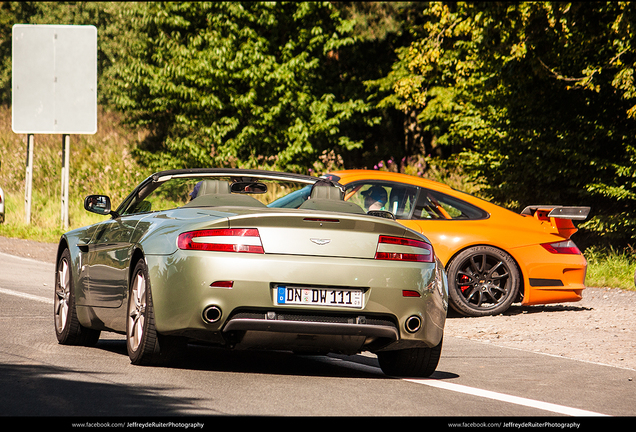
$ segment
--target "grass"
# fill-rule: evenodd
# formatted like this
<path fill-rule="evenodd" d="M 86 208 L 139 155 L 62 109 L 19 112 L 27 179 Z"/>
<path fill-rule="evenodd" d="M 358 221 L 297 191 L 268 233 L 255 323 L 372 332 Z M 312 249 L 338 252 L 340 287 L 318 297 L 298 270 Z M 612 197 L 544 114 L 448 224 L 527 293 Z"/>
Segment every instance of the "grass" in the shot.
<path fill-rule="evenodd" d="M 631 290 L 636 290 L 634 276 L 636 265 L 635 251 L 629 249 L 617 251 L 612 248 L 606 249 L 601 249 L 594 247 L 589 247 L 583 252 L 588 262 L 588 269 L 586 279 L 586 285 L 594 287 L 604 287 L 619 288 Z"/>
<path fill-rule="evenodd" d="M 25 207 L 26 135 L 12 133 L 11 128 L 11 113 L 9 107 L 0 107 L 0 182 L 5 194 L 5 223 L 0 225 L 0 236 L 30 239 L 56 243 L 65 230 L 62 225 L 61 208 L 62 135 L 34 135 L 34 152 L 31 215 L 31 224 L 25 222 Z M 82 208 L 85 195 L 100 193 L 109 195 L 115 204 L 120 202 L 131 189 L 151 172 L 137 164 L 130 152 L 141 137 L 137 133 L 129 131 L 121 125 L 117 114 L 103 111 L 99 115 L 98 132 L 94 135 L 71 135 L 70 154 L 69 217 L 69 230 L 91 224 L 105 218 L 87 212 Z"/>
<path fill-rule="evenodd" d="M 30 225 L 25 222 L 25 184 L 26 136 L 11 132 L 11 108 L 0 106 L 0 185 L 5 193 L 5 223 L 0 225 L 0 236 L 26 239 L 56 243 L 65 230 L 62 226 L 61 215 L 61 177 L 62 137 L 58 135 L 35 135 L 33 190 Z M 129 131 L 121 125 L 119 116 L 114 113 L 101 111 L 99 117 L 98 132 L 94 135 L 71 135 L 69 203 L 69 230 L 91 224 L 106 218 L 86 212 L 83 208 L 83 199 L 87 194 L 100 193 L 109 195 L 115 204 L 119 203 L 135 185 L 150 174 L 149 170 L 139 165 L 131 155 L 132 149 L 143 136 L 143 132 Z M 584 251 L 588 264 L 587 285 L 594 287 L 608 287 L 634 290 L 634 271 L 636 267 L 636 254 L 634 250 L 617 251 L 613 249 L 600 249 L 592 247 Z M 457 167 L 445 167 L 427 159 L 419 158 L 410 162 L 406 173 L 417 175 L 428 164 L 425 176 L 464 189 L 468 186 Z"/>

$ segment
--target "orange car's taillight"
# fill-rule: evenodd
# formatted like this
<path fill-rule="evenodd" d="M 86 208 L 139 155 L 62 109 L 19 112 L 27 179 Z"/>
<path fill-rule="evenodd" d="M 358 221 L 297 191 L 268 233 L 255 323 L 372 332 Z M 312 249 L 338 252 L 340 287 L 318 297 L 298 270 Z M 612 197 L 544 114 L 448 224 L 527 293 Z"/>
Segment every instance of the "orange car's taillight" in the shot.
<path fill-rule="evenodd" d="M 541 244 L 541 246 L 551 253 L 556 254 L 575 254 L 580 255 L 581 253 L 575 243 L 571 240 L 562 241 L 558 242 Z"/>
<path fill-rule="evenodd" d="M 180 234 L 178 238 L 178 248 L 186 250 L 197 250 L 227 252 L 260 253 L 264 253 L 258 229 L 253 228 L 249 229 L 212 229 L 187 232 Z"/>
<path fill-rule="evenodd" d="M 406 261 L 425 262 L 433 263 L 435 259 L 433 248 L 429 243 L 422 241 L 399 237 L 385 236 L 380 236 L 379 239 L 375 259 L 384 260 Z"/>

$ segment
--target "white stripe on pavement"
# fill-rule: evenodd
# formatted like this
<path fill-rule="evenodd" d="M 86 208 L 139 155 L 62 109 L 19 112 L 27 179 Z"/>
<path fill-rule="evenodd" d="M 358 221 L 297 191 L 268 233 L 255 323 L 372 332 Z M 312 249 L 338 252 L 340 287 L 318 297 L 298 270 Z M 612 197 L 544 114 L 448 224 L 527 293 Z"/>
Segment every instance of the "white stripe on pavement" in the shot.
<path fill-rule="evenodd" d="M 52 298 L 43 297 L 29 294 L 7 289 L 1 288 L 0 289 L 0 293 L 3 294 L 11 295 L 20 297 L 36 301 L 52 304 L 54 303 Z"/>
<path fill-rule="evenodd" d="M 496 400 L 553 412 L 565 415 L 576 416 L 606 416 L 606 415 L 590 411 L 529 399 L 481 389 L 466 386 L 433 379 L 404 379 L 404 381 L 427 385 L 433 387 Z"/>
<path fill-rule="evenodd" d="M 515 404 L 539 409 L 564 415 L 585 417 L 590 416 L 607 416 L 607 415 L 590 411 L 559 405 L 500 393 L 448 382 L 429 378 L 425 379 L 409 379 L 403 378 L 402 380 L 414 383 L 475 396 L 492 399 Z M 371 373 L 382 373 L 381 369 L 376 367 L 331 357 L 322 357 L 321 360 L 326 359 L 327 362 Z"/>

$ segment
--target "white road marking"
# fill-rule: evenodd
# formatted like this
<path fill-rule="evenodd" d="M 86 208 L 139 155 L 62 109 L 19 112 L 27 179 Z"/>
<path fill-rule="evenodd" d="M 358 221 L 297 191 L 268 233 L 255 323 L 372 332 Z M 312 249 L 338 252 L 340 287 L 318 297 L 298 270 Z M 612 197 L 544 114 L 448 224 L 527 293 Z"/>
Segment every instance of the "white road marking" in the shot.
<path fill-rule="evenodd" d="M 427 385 L 433 387 L 496 400 L 539 409 L 549 411 L 560 414 L 572 416 L 607 416 L 607 415 L 585 410 L 534 400 L 471 387 L 433 379 L 404 379 L 404 381 Z"/>
<path fill-rule="evenodd" d="M 0 257 L 5 257 L 7 258 L 21 260 L 39 264 L 42 265 L 42 264 L 49 265 L 53 267 L 55 267 L 53 263 L 46 262 L 32 258 L 28 257 L 24 257 L 16 255 L 9 254 L 2 252 L 0 252 Z"/>
<path fill-rule="evenodd" d="M 31 300 L 52 304 L 54 303 L 53 299 L 29 294 L 7 289 L 1 288 L 0 289 L 0 293 L 3 294 L 11 295 L 20 297 L 25 298 Z"/>
<path fill-rule="evenodd" d="M 505 394 L 481 389 L 430 378 L 422 379 L 410 379 L 404 378 L 401 380 L 409 382 L 461 393 L 500 401 L 539 409 L 564 415 L 585 417 L 594 416 L 607 416 L 607 415 L 590 411 L 559 405 Z M 331 363 L 371 373 L 383 374 L 380 368 L 331 357 L 320 357 Z"/>

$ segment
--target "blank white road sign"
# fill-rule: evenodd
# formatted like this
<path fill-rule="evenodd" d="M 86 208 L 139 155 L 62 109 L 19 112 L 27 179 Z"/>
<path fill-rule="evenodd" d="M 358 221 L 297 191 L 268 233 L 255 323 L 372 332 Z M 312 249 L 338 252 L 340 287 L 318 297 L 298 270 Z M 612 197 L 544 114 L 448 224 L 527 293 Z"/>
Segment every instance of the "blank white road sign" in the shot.
<path fill-rule="evenodd" d="M 15 24 L 12 33 L 12 128 L 15 133 L 34 134 L 94 134 L 97 130 L 97 30 L 95 26 L 55 25 L 31 25 Z"/>

